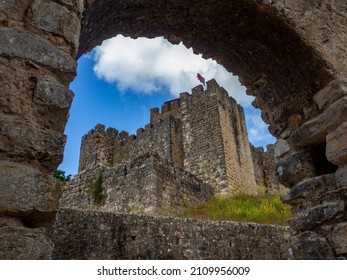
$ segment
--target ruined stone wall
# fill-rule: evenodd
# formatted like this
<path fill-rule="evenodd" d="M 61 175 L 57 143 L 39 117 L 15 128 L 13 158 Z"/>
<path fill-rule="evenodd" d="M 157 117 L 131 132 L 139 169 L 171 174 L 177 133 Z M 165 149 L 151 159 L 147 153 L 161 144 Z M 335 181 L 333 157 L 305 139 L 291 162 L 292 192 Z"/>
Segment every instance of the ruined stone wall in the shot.
<path fill-rule="evenodd" d="M 187 205 L 196 205 L 202 202 L 205 202 L 212 198 L 214 192 L 212 187 L 202 182 L 193 175 L 188 173 L 181 169 L 174 166 L 162 158 L 157 154 L 152 152 L 144 154 L 137 158 L 117 166 L 113 167 L 98 166 L 80 173 L 72 180 L 68 182 L 64 185 L 62 197 L 60 201 L 60 206 L 64 208 L 83 209 L 96 209 L 100 211 L 123 212 L 160 213 L 165 210 L 176 210 Z M 102 180 L 101 189 L 102 201 L 98 203 L 94 200 L 92 183 L 96 178 L 102 169 Z"/>
<path fill-rule="evenodd" d="M 128 214 L 73 210 L 62 209 L 59 213 L 55 224 L 48 232 L 54 244 L 53 259 L 60 259 L 167 259 L 240 259 L 291 259 L 289 241 L 290 231 L 288 227 L 226 221 L 202 221 L 189 219 L 167 218 L 158 218 L 141 215 L 132 215 Z"/>
<path fill-rule="evenodd" d="M 275 152 L 274 145 L 271 144 L 267 145 L 267 150 L 265 153 L 263 147 L 259 147 L 255 148 L 255 147 L 251 145 L 251 149 L 255 175 L 256 182 L 260 187 L 264 187 L 267 193 L 275 193 L 285 188 L 279 182 L 276 176 L 276 172 L 277 160 L 275 156 Z"/>
<path fill-rule="evenodd" d="M 198 177 L 214 186 L 219 190 L 223 192 L 232 192 L 238 189 L 243 188 L 251 193 L 256 191 L 256 187 L 249 143 L 248 139 L 243 111 L 236 101 L 229 97 L 226 91 L 219 86 L 215 80 L 207 81 L 207 89 L 204 91 L 201 85 L 193 89 L 192 95 L 181 94 L 181 107 L 184 154 L 184 168 Z"/>

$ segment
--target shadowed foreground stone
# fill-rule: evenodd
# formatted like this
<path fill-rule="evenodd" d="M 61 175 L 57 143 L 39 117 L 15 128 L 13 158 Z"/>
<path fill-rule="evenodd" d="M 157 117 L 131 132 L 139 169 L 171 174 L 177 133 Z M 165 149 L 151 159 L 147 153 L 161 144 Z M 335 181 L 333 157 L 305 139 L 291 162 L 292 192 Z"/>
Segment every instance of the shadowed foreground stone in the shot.
<path fill-rule="evenodd" d="M 317 201 L 321 200 L 326 192 L 338 189 L 337 188 L 336 183 L 335 174 L 328 174 L 330 175 L 325 175 L 308 179 L 296 185 L 288 192 L 281 196 L 281 201 L 288 204 L 292 204 L 305 201 L 309 198 L 312 201 Z"/>
<path fill-rule="evenodd" d="M 342 223 L 338 225 L 337 225 L 334 230 L 332 234 L 333 238 L 334 246 L 336 250 L 337 254 L 346 254 L 347 252 L 347 223 Z"/>
<path fill-rule="evenodd" d="M 49 172 L 53 172 L 62 160 L 64 147 L 66 140 L 66 136 L 52 130 L 39 125 L 30 118 L 7 114 L 0 114 L 0 140 L 2 144 L 0 147 L 0 152 L 7 155 L 9 158 L 13 159 L 18 158 L 18 160 L 23 161 L 23 159 L 28 162 L 39 168 L 43 167 Z"/>
<path fill-rule="evenodd" d="M 34 229 L 22 227 L 15 227 L 7 226 L 5 227 L 0 227 L 0 259 L 15 260 L 27 259 L 31 260 L 44 259 L 51 259 L 51 256 L 53 244 L 47 236 L 46 234 L 46 230 L 38 228 Z"/>
<path fill-rule="evenodd" d="M 321 224 L 326 221 L 328 221 L 332 219 L 344 211 L 344 201 L 334 201 L 331 202 L 305 209 L 303 212 L 298 213 L 293 217 L 288 220 L 289 225 L 294 229 L 297 230 L 311 229 Z"/>
<path fill-rule="evenodd" d="M 30 166 L 26 166 L 18 163 L 8 162 L 1 162 L 0 165 L 0 214 L 6 213 L 12 216 L 27 218 L 30 217 L 28 222 L 31 224 L 38 224 L 36 217 L 39 217 L 40 224 L 51 223 L 54 219 L 54 217 L 59 205 L 58 201 L 60 197 L 61 193 L 60 185 L 58 181 L 47 175 L 44 175 Z"/>
<path fill-rule="evenodd" d="M 282 226 L 264 225 L 253 223 L 243 223 L 228 221 L 204 221 L 189 219 L 150 217 L 143 215 L 103 212 L 83 210 L 72 210 L 64 209 L 59 212 L 54 226 L 49 230 L 49 234 L 54 244 L 53 259 L 291 259 L 289 240 L 291 232 L 289 228 Z"/>
<path fill-rule="evenodd" d="M 296 259 L 307 259 L 311 260 L 328 259 L 334 259 L 334 254 L 326 239 L 322 237 L 315 232 L 308 231 L 291 238 L 291 241 L 295 260 Z"/>
<path fill-rule="evenodd" d="M 309 154 L 306 152 L 300 152 L 302 153 L 297 153 L 290 156 L 282 160 L 277 163 L 276 174 L 280 182 L 287 187 L 291 187 L 303 179 L 309 177 L 314 177 L 315 173 L 314 165 L 306 159 L 309 159 Z"/>
<path fill-rule="evenodd" d="M 327 140 L 326 155 L 328 160 L 333 163 L 337 165 L 342 165 L 347 163 L 347 122 L 345 122 L 339 127 L 334 132 L 327 135 Z"/>

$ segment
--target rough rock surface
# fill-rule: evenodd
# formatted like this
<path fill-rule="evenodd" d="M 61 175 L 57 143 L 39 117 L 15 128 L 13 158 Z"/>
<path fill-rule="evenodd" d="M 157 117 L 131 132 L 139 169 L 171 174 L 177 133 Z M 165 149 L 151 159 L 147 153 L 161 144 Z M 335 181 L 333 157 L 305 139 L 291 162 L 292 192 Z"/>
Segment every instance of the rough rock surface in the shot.
<path fill-rule="evenodd" d="M 293 254 L 295 259 L 301 259 L 318 260 L 322 259 L 326 260 L 335 258 L 333 251 L 325 238 L 312 231 L 307 231 L 291 238 L 291 245 L 293 250 Z"/>
<path fill-rule="evenodd" d="M 54 221 L 61 193 L 60 184 L 51 176 L 62 160 L 66 136 L 63 135 L 73 95 L 69 88 L 69 84 L 76 74 L 76 61 L 75 56 L 78 46 L 80 27 L 80 19 L 82 15 L 83 1 L 61 1 L 62 6 L 55 1 L 25 0 L 0 1 L 0 168 L 0 259 L 51 259 L 52 244 L 47 237 L 45 230 L 37 228 L 50 226 Z"/>
<path fill-rule="evenodd" d="M 15 260 L 44 260 L 51 259 L 53 244 L 49 238 L 47 237 L 46 230 L 37 228 L 35 229 L 20 227 L 4 226 L 6 227 L 0 227 L 0 259 Z"/>
<path fill-rule="evenodd" d="M 337 255 L 338 254 L 347 254 L 347 223 L 341 223 L 336 226 L 332 234 L 333 236 L 333 240 Z"/>
<path fill-rule="evenodd" d="M 327 136 L 326 141 L 327 139 L 326 155 L 328 160 L 333 163 L 337 165 L 342 165 L 347 162 L 347 121 L 346 121 L 333 132 L 328 135 Z"/>
<path fill-rule="evenodd" d="M 47 220 L 51 221 L 59 207 L 59 203 L 58 202 L 61 195 L 60 183 L 50 176 L 44 175 L 30 166 L 27 166 L 17 163 L 1 161 L 0 166 L 0 192 L 1 197 L 0 204 L 0 212 L 9 214 L 10 215 L 30 219 L 30 224 L 43 223 Z M 38 221 L 36 218 L 38 216 Z"/>
<path fill-rule="evenodd" d="M 3 27 L 0 27 L 0 40 L 3 44 L 0 44 L 0 55 L 23 58 L 45 66 L 48 66 L 66 72 L 74 72 L 77 64 L 71 56 L 55 48 L 54 45 L 27 31 Z"/>

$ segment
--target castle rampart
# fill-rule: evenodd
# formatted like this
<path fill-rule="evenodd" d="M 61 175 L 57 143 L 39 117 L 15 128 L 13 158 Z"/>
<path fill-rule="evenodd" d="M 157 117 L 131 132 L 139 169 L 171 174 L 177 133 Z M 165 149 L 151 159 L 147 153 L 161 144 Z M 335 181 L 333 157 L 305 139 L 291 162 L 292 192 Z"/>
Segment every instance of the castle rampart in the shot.
<path fill-rule="evenodd" d="M 141 128 L 137 130 L 136 136 L 123 131 L 119 133 L 115 128 L 108 128 L 105 132 L 105 126 L 99 124 L 85 135 L 82 139 L 79 168 L 79 172 L 96 167 L 100 164 L 110 167 L 129 161 L 139 156 L 148 152 L 155 152 L 165 159 L 180 167 L 183 167 L 182 143 L 181 138 L 180 120 L 174 119 L 171 115 L 167 115 L 144 127 L 145 129 Z"/>

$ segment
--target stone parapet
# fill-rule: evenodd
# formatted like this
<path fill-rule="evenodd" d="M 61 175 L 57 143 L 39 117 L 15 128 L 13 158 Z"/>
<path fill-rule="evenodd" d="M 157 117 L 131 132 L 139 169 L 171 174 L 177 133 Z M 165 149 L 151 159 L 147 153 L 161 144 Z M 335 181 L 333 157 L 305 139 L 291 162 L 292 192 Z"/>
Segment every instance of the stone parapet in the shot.
<path fill-rule="evenodd" d="M 144 259 L 167 259 L 214 260 L 223 259 L 246 260 L 268 259 L 272 260 L 291 259 L 289 239 L 291 232 L 288 227 L 226 221 L 203 221 L 190 219 L 168 218 L 159 218 L 142 215 L 116 213 L 98 212 L 87 210 L 74 210 L 62 209 L 58 215 L 56 224 L 48 231 L 54 245 L 53 259 Z"/>

